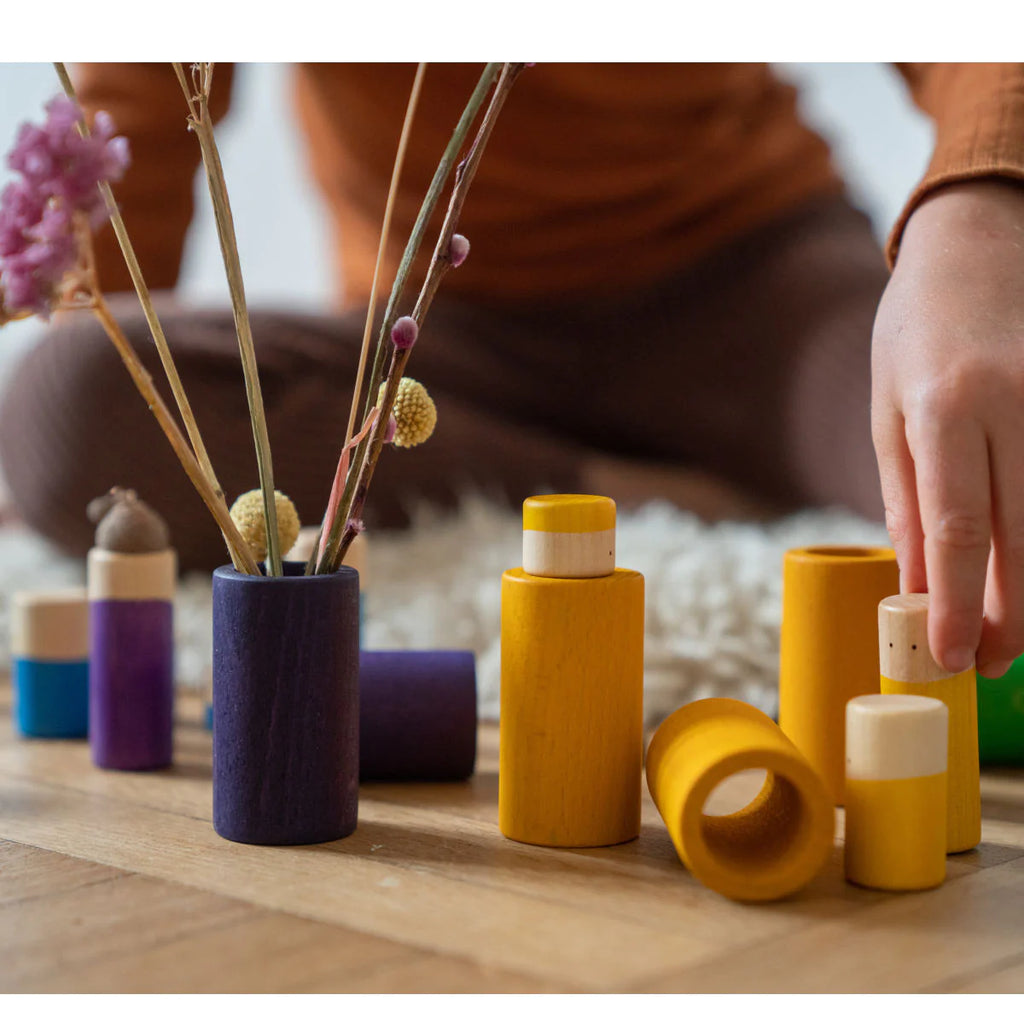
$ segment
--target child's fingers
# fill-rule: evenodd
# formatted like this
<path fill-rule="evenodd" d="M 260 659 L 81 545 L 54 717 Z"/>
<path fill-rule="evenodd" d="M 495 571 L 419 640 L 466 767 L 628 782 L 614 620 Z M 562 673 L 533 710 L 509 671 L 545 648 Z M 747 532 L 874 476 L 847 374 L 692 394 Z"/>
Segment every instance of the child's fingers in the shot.
<path fill-rule="evenodd" d="M 900 570 L 901 592 L 924 592 L 927 588 L 927 581 L 922 530 L 918 506 L 914 465 L 906 439 L 903 415 L 888 403 L 881 400 L 873 404 L 872 429 L 886 515 L 886 524 L 897 558 Z"/>
<path fill-rule="evenodd" d="M 930 594 L 929 641 L 934 656 L 948 671 L 959 672 L 972 665 L 981 636 L 987 568 L 991 543 L 991 509 L 988 447 L 985 433 L 977 421 L 941 408 L 921 409 L 916 416 L 908 416 L 907 435 L 914 463 L 924 545 L 928 590 Z"/>
<path fill-rule="evenodd" d="M 1010 662 L 1024 651 L 1024 442 L 1024 423 L 1014 424 L 1004 415 L 989 441 L 992 502 L 993 550 L 989 565 L 989 580 L 985 602 L 985 622 L 977 655 L 978 668 L 986 676 L 1001 676 Z"/>

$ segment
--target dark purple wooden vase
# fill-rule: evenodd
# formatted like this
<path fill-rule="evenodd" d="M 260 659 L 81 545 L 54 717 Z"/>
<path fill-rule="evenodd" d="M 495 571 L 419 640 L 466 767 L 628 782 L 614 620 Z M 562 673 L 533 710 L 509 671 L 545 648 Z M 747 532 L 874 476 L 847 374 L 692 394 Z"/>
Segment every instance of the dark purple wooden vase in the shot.
<path fill-rule="evenodd" d="M 290 561 L 282 577 L 252 576 L 222 566 L 213 573 L 213 824 L 219 836 L 238 842 L 267 845 L 311 844 L 336 840 L 353 833 L 357 822 L 359 767 L 359 581 L 357 571 L 344 566 L 335 574 L 303 576 L 304 564 Z"/>

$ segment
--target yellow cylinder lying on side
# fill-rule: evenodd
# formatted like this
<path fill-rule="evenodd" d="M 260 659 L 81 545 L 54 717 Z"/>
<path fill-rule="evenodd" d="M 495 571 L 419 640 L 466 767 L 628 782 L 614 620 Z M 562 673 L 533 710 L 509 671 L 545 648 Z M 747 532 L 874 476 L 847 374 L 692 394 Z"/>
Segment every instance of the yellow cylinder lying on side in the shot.
<path fill-rule="evenodd" d="M 772 720 L 753 706 L 732 699 L 710 698 L 684 706 L 666 719 L 657 731 L 647 751 L 647 784 L 682 862 L 701 883 L 729 898 L 747 901 L 780 899 L 800 889 L 819 872 L 832 850 L 835 824 L 833 803 L 825 785 L 801 753 Z M 732 814 L 717 816 L 704 815 L 705 803 L 718 784 L 731 775 L 750 769 L 766 769 L 768 774 L 761 792 L 748 806 Z"/>
<path fill-rule="evenodd" d="M 866 887 L 887 890 L 918 890 L 936 887 L 944 881 L 946 873 L 946 844 L 948 708 L 939 700 L 917 696 L 877 694 L 852 699 L 847 706 L 847 762 L 845 828 L 845 868 L 847 880 Z"/>
<path fill-rule="evenodd" d="M 927 636 L 928 594 L 905 594 L 889 596 L 880 602 L 878 612 L 880 657 L 880 685 L 882 693 L 917 695 L 939 699 L 948 707 L 949 721 L 947 807 L 947 853 L 955 853 L 973 849 L 981 841 L 981 814 L 976 672 L 973 666 L 962 673 L 950 674 L 932 658 Z"/>
<path fill-rule="evenodd" d="M 780 644 L 779 725 L 824 780 L 836 804 L 842 804 L 845 774 L 845 707 L 850 698 L 879 691 L 877 606 L 881 599 L 899 590 L 899 575 L 894 551 L 889 548 L 829 546 L 794 549 L 785 553 L 783 571 L 783 606 Z"/>

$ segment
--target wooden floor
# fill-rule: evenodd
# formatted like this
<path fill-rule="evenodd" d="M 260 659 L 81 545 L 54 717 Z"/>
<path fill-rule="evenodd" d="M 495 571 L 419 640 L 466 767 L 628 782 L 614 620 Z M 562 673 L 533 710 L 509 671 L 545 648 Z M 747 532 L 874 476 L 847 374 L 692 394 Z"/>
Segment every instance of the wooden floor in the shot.
<path fill-rule="evenodd" d="M 263 848 L 226 843 L 211 828 L 210 735 L 199 726 L 199 706 L 181 702 L 175 768 L 156 774 L 105 772 L 92 768 L 85 743 L 27 741 L 14 736 L 8 686 L 0 684 L 0 991 L 14 992 L 1024 992 L 1024 772 L 991 772 L 984 775 L 984 841 L 977 851 L 950 859 L 948 883 L 934 892 L 898 896 L 860 890 L 842 882 L 840 845 L 822 876 L 795 899 L 765 906 L 738 906 L 699 886 L 681 866 L 653 806 L 645 800 L 643 835 L 633 843 L 600 851 L 553 851 L 507 842 L 496 829 L 497 731 L 484 726 L 477 775 L 469 784 L 363 787 L 357 833 L 341 842 L 306 848 Z"/>

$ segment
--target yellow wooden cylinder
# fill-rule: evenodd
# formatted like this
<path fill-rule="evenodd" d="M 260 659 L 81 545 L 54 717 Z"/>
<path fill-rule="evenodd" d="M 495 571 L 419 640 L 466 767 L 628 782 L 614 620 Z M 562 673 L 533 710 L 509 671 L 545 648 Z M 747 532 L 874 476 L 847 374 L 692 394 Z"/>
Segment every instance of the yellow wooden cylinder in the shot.
<path fill-rule="evenodd" d="M 851 698 L 879 691 L 877 603 L 899 589 L 899 575 L 894 550 L 887 548 L 835 546 L 794 549 L 785 553 L 783 575 L 783 604 L 780 646 L 779 725 L 823 779 L 835 803 L 842 805 L 845 773 L 845 706 Z"/>
<path fill-rule="evenodd" d="M 948 710 L 941 701 L 914 696 L 877 694 L 854 699 L 847 707 L 847 763 L 844 860 L 847 880 L 864 887 L 897 891 L 930 889 L 941 884 L 946 877 L 946 850 Z"/>
<path fill-rule="evenodd" d="M 981 841 L 981 812 L 976 673 L 974 666 L 960 673 L 950 675 L 932 658 L 927 636 L 928 594 L 893 595 L 880 602 L 878 613 L 881 664 L 880 687 L 883 694 L 908 694 L 940 699 L 948 708 L 949 720 L 946 852 L 955 853 L 973 849 Z"/>
<path fill-rule="evenodd" d="M 579 847 L 611 845 L 631 840 L 639 834 L 643 740 L 643 653 L 644 581 L 640 573 L 618 568 L 609 576 L 587 579 L 558 579 L 533 576 L 518 568 L 506 571 L 502 579 L 499 825 L 504 835 L 515 840 L 544 846 Z"/>
<path fill-rule="evenodd" d="M 832 850 L 834 835 L 834 808 L 826 786 L 808 762 L 773 721 L 753 706 L 732 699 L 710 698 L 681 707 L 659 727 L 647 751 L 647 784 L 682 862 L 700 882 L 729 898 L 746 901 L 762 901 L 782 898 L 800 889 L 818 873 Z M 705 803 L 718 784 L 731 775 L 750 769 L 766 769 L 768 774 L 760 794 L 746 807 L 730 815 L 713 816 L 704 814 Z"/>

